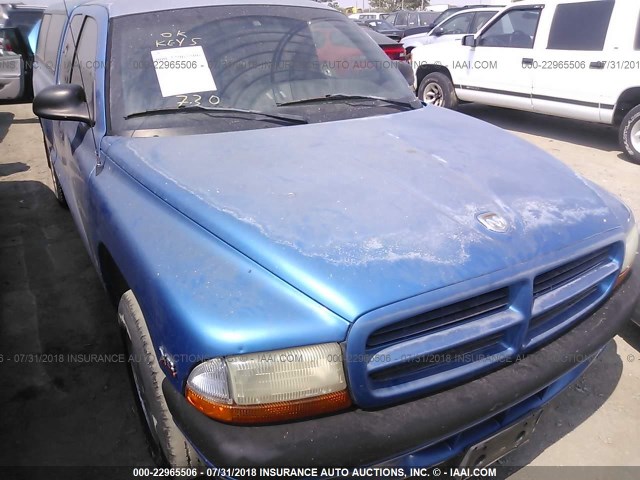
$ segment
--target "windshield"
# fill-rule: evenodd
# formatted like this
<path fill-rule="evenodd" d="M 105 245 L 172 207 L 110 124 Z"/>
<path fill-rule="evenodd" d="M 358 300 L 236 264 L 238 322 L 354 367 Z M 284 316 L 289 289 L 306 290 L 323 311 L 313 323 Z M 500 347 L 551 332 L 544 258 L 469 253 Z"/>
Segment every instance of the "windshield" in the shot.
<path fill-rule="evenodd" d="M 353 102 L 348 109 L 342 108 L 350 97 L 372 97 L 409 102 L 418 102 L 397 67 L 359 27 L 340 13 L 316 8 L 253 5 L 193 8 L 148 13 L 116 18 L 112 21 L 110 74 L 109 79 L 111 132 L 137 131 L 141 129 L 183 128 L 190 122 L 197 122 L 200 129 L 213 132 L 274 126 L 276 118 L 258 115 L 238 114 L 232 123 L 225 116 L 231 109 L 301 115 L 310 123 L 353 117 Z M 356 105 L 359 116 L 398 112 L 398 107 L 383 107 L 388 111 L 380 112 L 380 104 L 361 102 L 363 106 Z M 327 97 L 326 105 L 303 100 Z M 208 111 L 200 106 L 217 108 L 219 112 Z M 186 115 L 174 115 L 171 110 L 179 110 Z M 156 110 L 154 115 L 136 115 Z M 369 106 L 372 112 L 362 112 Z"/>

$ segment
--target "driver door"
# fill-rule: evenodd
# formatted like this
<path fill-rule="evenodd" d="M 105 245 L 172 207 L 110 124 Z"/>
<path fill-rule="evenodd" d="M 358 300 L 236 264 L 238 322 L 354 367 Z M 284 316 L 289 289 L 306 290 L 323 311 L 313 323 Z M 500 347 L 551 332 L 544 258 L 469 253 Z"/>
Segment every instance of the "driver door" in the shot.
<path fill-rule="evenodd" d="M 460 70 L 453 75 L 460 80 L 457 89 L 458 96 L 461 100 L 478 102 L 483 104 L 533 111 L 532 95 L 533 81 L 533 69 L 523 65 L 523 59 L 531 57 L 535 42 L 541 7 L 516 7 L 508 10 L 485 27 L 476 37 L 476 47 L 462 47 L 468 49 L 467 60 L 458 64 L 452 64 L 453 69 Z"/>

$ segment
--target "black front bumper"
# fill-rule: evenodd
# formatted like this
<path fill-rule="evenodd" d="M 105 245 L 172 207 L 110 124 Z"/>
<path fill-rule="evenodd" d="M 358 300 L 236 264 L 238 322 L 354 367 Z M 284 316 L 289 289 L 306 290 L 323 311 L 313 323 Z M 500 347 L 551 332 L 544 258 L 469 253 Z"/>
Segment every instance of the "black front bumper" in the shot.
<path fill-rule="evenodd" d="M 416 400 L 374 411 L 354 410 L 325 417 L 284 424 L 261 426 L 234 426 L 215 421 L 198 412 L 166 379 L 163 383 L 163 391 L 174 420 L 199 452 L 214 466 L 355 466 L 375 464 L 421 447 L 463 429 L 512 406 L 541 390 L 600 350 L 629 319 L 640 294 L 640 256 L 637 257 L 630 276 L 601 307 L 563 336 L 517 362 L 457 387 Z"/>

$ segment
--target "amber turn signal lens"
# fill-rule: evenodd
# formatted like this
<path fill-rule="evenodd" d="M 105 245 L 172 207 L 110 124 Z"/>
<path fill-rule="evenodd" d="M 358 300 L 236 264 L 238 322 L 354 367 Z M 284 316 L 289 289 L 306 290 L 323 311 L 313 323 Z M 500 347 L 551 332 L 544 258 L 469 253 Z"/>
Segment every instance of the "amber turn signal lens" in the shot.
<path fill-rule="evenodd" d="M 620 273 L 614 285 L 614 289 L 618 288 L 626 279 L 629 275 L 631 271 L 631 268 L 627 268 L 627 269 Z"/>
<path fill-rule="evenodd" d="M 351 398 L 346 390 L 331 393 L 310 398 L 291 401 L 270 403 L 258 405 L 243 405 L 215 403 L 202 397 L 187 387 L 186 392 L 186 398 L 192 405 L 206 415 L 217 420 L 228 423 L 245 424 L 271 423 L 287 421 L 325 414 L 345 409 L 351 406 Z"/>

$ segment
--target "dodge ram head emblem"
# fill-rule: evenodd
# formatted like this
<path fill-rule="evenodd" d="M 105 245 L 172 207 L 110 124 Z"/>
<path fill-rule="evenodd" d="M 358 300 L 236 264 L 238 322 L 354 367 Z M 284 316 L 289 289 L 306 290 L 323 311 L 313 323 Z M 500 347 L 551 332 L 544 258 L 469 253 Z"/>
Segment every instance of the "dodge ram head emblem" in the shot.
<path fill-rule="evenodd" d="M 486 213 L 480 214 L 476 217 L 480 223 L 489 230 L 495 232 L 500 233 L 504 233 L 508 230 L 509 226 L 505 218 L 498 214 L 493 212 L 488 212 Z"/>

